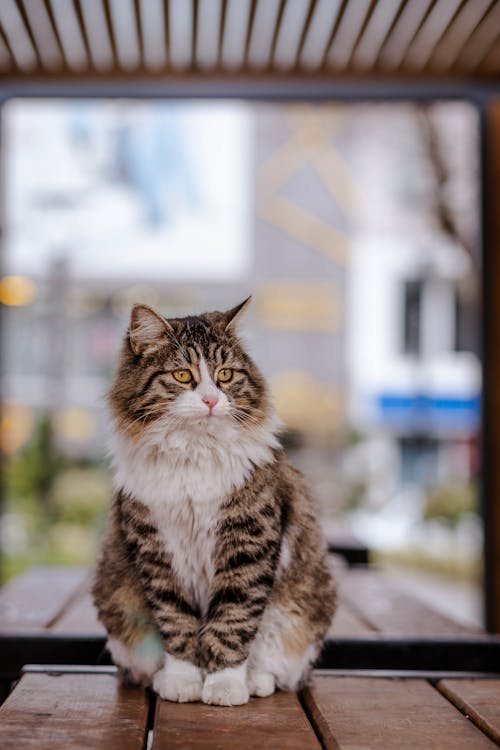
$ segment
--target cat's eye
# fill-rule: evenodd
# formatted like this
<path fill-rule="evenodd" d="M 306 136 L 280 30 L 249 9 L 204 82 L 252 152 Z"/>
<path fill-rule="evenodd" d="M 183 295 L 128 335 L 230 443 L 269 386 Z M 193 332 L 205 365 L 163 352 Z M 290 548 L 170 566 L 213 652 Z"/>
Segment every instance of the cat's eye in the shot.
<path fill-rule="evenodd" d="M 217 380 L 224 383 L 228 382 L 232 379 L 233 375 L 233 370 L 229 368 L 224 368 L 220 370 L 219 371 L 217 375 Z"/>
<path fill-rule="evenodd" d="M 172 372 L 174 379 L 183 384 L 189 383 L 192 379 L 192 372 L 188 369 L 181 369 Z"/>

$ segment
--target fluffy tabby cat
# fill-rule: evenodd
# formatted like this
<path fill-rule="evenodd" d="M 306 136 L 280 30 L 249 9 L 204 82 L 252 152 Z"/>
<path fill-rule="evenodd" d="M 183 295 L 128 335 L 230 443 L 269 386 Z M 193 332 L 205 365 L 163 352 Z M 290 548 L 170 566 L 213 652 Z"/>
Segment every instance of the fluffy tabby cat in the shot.
<path fill-rule="evenodd" d="M 201 700 L 210 704 L 233 705 L 248 702 L 249 695 L 268 696 L 278 687 L 293 690 L 305 681 L 320 650 L 333 613 L 335 597 L 324 546 L 308 491 L 300 474 L 290 466 L 277 439 L 278 424 L 263 377 L 237 337 L 236 323 L 249 300 L 231 310 L 168 320 L 143 304 L 134 306 L 109 401 L 114 424 L 112 447 L 115 475 L 115 490 L 93 589 L 99 615 L 108 632 L 108 648 L 124 679 L 150 685 L 164 699 L 183 702 Z"/>

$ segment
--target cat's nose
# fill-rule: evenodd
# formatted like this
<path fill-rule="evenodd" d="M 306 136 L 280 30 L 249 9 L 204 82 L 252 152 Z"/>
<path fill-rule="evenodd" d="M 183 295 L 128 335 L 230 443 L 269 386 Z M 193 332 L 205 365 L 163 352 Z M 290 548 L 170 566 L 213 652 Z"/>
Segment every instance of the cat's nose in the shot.
<path fill-rule="evenodd" d="M 212 410 L 218 402 L 219 398 L 217 395 L 208 395 L 203 397 L 202 401 L 209 407 L 209 412 L 210 414 Z"/>

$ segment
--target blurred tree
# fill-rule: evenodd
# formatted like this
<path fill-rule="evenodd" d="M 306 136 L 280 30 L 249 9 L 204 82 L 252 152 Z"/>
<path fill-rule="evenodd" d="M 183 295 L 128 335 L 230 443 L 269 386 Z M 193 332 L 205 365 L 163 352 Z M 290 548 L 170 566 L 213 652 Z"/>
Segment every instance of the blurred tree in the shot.
<path fill-rule="evenodd" d="M 18 457 L 13 460 L 7 472 L 7 489 L 11 490 L 13 494 L 26 498 L 34 498 L 40 505 L 48 520 L 55 514 L 52 499 L 52 490 L 55 479 L 62 466 L 63 460 L 55 450 L 51 418 L 47 413 L 40 417 L 35 428 L 32 439 Z"/>

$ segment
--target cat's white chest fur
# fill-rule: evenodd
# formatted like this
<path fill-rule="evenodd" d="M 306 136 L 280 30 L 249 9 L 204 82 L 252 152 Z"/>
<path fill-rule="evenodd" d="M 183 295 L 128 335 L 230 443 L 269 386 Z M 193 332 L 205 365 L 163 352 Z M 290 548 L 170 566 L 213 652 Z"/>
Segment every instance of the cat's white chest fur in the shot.
<path fill-rule="evenodd" d="M 219 503 L 214 499 L 214 503 L 198 502 L 188 496 L 181 500 L 169 502 L 167 506 L 152 508 L 152 516 L 166 547 L 172 558 L 172 566 L 191 596 L 199 607 L 202 615 L 206 613 L 208 606 L 210 585 L 214 571 L 213 559 L 217 514 Z"/>
<path fill-rule="evenodd" d="M 272 449 L 278 445 L 275 435 L 276 425 L 274 421 L 247 436 L 221 425 L 215 433 L 178 430 L 169 432 L 157 426 L 139 442 L 129 440 L 115 431 L 111 442 L 116 486 L 148 506 L 159 533 L 172 557 L 172 564 L 175 571 L 203 613 L 208 605 L 209 590 L 214 571 L 214 548 L 216 529 L 221 503 L 233 492 L 243 485 L 255 466 L 264 464 L 272 460 Z"/>

